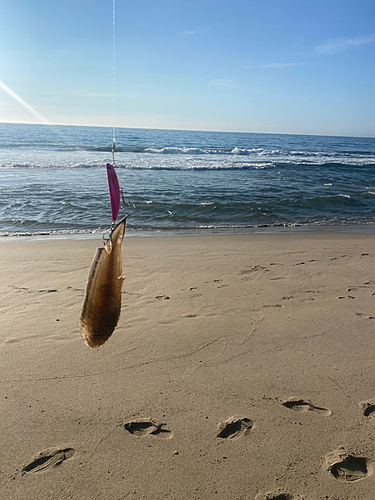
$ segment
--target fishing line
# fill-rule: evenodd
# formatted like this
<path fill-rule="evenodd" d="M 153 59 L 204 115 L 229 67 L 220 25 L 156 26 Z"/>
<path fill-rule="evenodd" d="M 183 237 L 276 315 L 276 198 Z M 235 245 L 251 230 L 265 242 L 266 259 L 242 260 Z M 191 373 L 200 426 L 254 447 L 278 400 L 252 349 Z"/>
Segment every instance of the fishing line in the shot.
<path fill-rule="evenodd" d="M 116 221 L 121 205 L 121 199 L 125 207 L 125 202 L 122 189 L 120 188 L 115 169 L 116 167 L 115 158 L 116 136 L 116 30 L 115 32 L 116 25 L 115 0 L 113 0 L 112 31 L 112 52 L 113 90 L 112 94 L 113 108 L 112 146 L 112 164 L 106 163 L 106 170 L 112 216 L 110 233 L 108 239 L 111 240 L 115 227 Z"/>
<path fill-rule="evenodd" d="M 113 0 L 113 9 L 112 32 L 112 46 L 113 80 L 113 128 L 112 155 L 113 165 L 116 166 L 114 157 L 116 140 L 116 7 L 115 0 Z M 122 202 L 122 206 L 119 208 L 123 208 L 127 206 L 124 196 L 123 190 L 124 189 L 120 188 L 120 194 Z"/>
<path fill-rule="evenodd" d="M 113 101 L 113 132 L 112 134 L 113 138 L 112 147 L 112 159 L 114 165 L 115 161 L 114 155 L 115 151 L 116 133 L 116 36 L 115 27 L 116 29 L 115 20 L 115 0 L 113 0 L 113 5 L 112 28 L 112 54 L 113 76 L 113 97 L 112 95 Z"/>
<path fill-rule="evenodd" d="M 112 158 L 113 166 L 116 167 L 114 153 L 115 155 L 116 137 L 116 9 L 115 0 L 113 0 L 113 5 L 112 28 L 112 55 L 113 77 L 113 92 L 112 98 L 113 102 L 112 105 L 113 109 L 112 111 L 113 115 L 112 138 Z M 122 188 L 120 188 L 120 194 L 122 202 L 122 206 L 119 208 L 123 208 L 128 205 L 126 204 Z"/>

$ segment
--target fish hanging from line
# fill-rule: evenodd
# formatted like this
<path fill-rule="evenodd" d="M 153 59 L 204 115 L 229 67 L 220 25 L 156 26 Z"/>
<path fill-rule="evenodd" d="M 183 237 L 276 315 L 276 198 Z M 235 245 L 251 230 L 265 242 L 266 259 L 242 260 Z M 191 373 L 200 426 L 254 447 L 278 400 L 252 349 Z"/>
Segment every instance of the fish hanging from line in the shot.
<path fill-rule="evenodd" d="M 87 345 L 93 348 L 98 348 L 108 340 L 116 327 L 121 313 L 121 297 L 123 280 L 122 273 L 122 242 L 124 237 L 126 225 L 126 215 L 111 231 L 109 238 L 103 248 L 97 248 L 90 270 L 86 290 L 80 321 L 81 335 Z M 112 226 L 115 222 L 120 208 L 120 196 L 121 192 L 113 165 L 106 164 L 107 176 L 111 204 L 112 218 Z"/>

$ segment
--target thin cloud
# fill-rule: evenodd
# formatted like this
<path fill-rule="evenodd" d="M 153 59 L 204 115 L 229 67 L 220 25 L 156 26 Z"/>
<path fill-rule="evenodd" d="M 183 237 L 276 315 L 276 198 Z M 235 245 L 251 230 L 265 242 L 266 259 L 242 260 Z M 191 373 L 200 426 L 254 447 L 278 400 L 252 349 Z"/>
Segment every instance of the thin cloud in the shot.
<path fill-rule="evenodd" d="M 268 64 L 261 64 L 249 66 L 245 67 L 248 69 L 260 69 L 258 68 L 265 69 L 273 69 L 284 68 L 300 66 L 306 64 L 304 63 L 270 63 Z"/>
<path fill-rule="evenodd" d="M 187 36 L 191 36 L 196 34 L 197 32 L 197 30 L 193 29 L 191 30 L 185 30 L 180 34 L 185 37 Z"/>
<path fill-rule="evenodd" d="M 106 93 L 86 93 L 81 95 L 89 97 L 112 97 L 113 95 L 114 94 Z"/>
<path fill-rule="evenodd" d="M 50 96 L 69 96 L 74 95 L 72 96 L 87 97 L 113 97 L 113 94 L 108 92 L 83 92 L 82 90 L 72 89 L 63 92 L 59 91 L 47 91 L 44 93 Z"/>
<path fill-rule="evenodd" d="M 187 29 L 179 33 L 180 36 L 187 37 L 198 35 L 206 35 L 211 33 L 217 31 L 218 28 L 220 28 L 220 24 L 218 23 L 213 23 L 213 24 L 197 29 Z"/>
<path fill-rule="evenodd" d="M 319 54 L 326 54 L 330 55 L 344 51 L 351 48 L 356 47 L 363 45 L 369 44 L 375 40 L 375 33 L 366 37 L 352 37 L 354 38 L 345 37 L 337 38 L 315 47 L 315 52 Z"/>
<path fill-rule="evenodd" d="M 234 87 L 234 83 L 232 80 L 228 79 L 214 79 L 216 80 L 212 80 L 209 82 L 213 85 L 221 87 L 230 88 Z"/>

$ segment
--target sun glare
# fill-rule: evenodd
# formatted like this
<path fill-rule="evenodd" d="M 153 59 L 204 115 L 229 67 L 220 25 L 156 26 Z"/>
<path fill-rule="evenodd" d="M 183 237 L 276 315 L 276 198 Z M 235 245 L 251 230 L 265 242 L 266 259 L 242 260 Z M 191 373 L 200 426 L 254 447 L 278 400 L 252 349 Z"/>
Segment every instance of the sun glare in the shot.
<path fill-rule="evenodd" d="M 1 88 L 16 101 L 19 103 L 36 118 L 42 123 L 50 125 L 52 123 L 48 120 L 30 105 L 16 93 L 0 80 L 0 88 Z"/>

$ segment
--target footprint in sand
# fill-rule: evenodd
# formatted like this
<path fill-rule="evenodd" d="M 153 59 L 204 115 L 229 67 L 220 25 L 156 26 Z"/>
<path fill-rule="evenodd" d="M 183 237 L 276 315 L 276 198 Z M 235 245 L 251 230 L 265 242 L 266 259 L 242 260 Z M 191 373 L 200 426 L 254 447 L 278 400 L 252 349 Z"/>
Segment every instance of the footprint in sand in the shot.
<path fill-rule="evenodd" d="M 219 425 L 219 432 L 217 435 L 218 438 L 229 439 L 237 438 L 243 436 L 249 432 L 254 426 L 254 422 L 247 418 L 237 419 L 235 417 L 231 417 Z"/>
<path fill-rule="evenodd" d="M 44 471 L 50 468 L 58 466 L 62 464 L 66 460 L 72 458 L 76 451 L 72 448 L 67 448 L 65 449 L 48 449 L 41 452 L 36 455 L 31 463 L 25 466 L 21 471 L 22 475 Z"/>
<path fill-rule="evenodd" d="M 374 316 L 369 316 L 363 313 L 355 313 L 356 316 L 361 317 L 367 320 L 374 320 L 375 318 Z"/>
<path fill-rule="evenodd" d="M 241 270 L 240 273 L 241 274 L 243 275 L 252 273 L 257 271 L 264 270 L 262 271 L 267 270 L 267 268 L 263 266 L 257 265 L 250 267 L 247 269 Z"/>
<path fill-rule="evenodd" d="M 326 463 L 327 469 L 338 481 L 342 482 L 349 483 L 363 479 L 369 476 L 373 473 L 373 469 L 372 462 L 368 458 L 351 455 L 345 452 L 342 447 L 330 453 L 326 457 Z"/>
<path fill-rule="evenodd" d="M 82 288 L 77 288 L 70 286 L 69 286 L 65 289 L 70 290 L 81 292 L 84 292 L 84 289 Z"/>
<path fill-rule="evenodd" d="M 172 432 L 166 428 L 164 423 L 158 424 L 151 420 L 143 421 L 132 421 L 124 424 L 124 428 L 130 433 L 135 436 L 140 437 L 144 437 L 149 435 L 156 436 L 166 439 L 170 439 L 172 436 Z"/>
<path fill-rule="evenodd" d="M 360 407 L 364 409 L 363 415 L 368 418 L 372 418 L 375 417 L 375 398 L 369 400 L 360 402 L 359 405 Z"/>
<path fill-rule="evenodd" d="M 331 411 L 327 409 L 315 406 L 311 402 L 296 398 L 290 398 L 281 404 L 290 409 L 304 413 L 310 411 L 318 413 L 324 416 L 329 416 L 331 413 Z"/>
<path fill-rule="evenodd" d="M 13 285 L 8 285 L 12 288 L 21 292 L 27 290 L 29 289 L 26 287 L 20 287 Z"/>
<path fill-rule="evenodd" d="M 304 500 L 304 497 L 297 495 L 290 494 L 290 493 L 277 492 L 275 493 L 258 494 L 255 498 L 255 500 Z"/>

